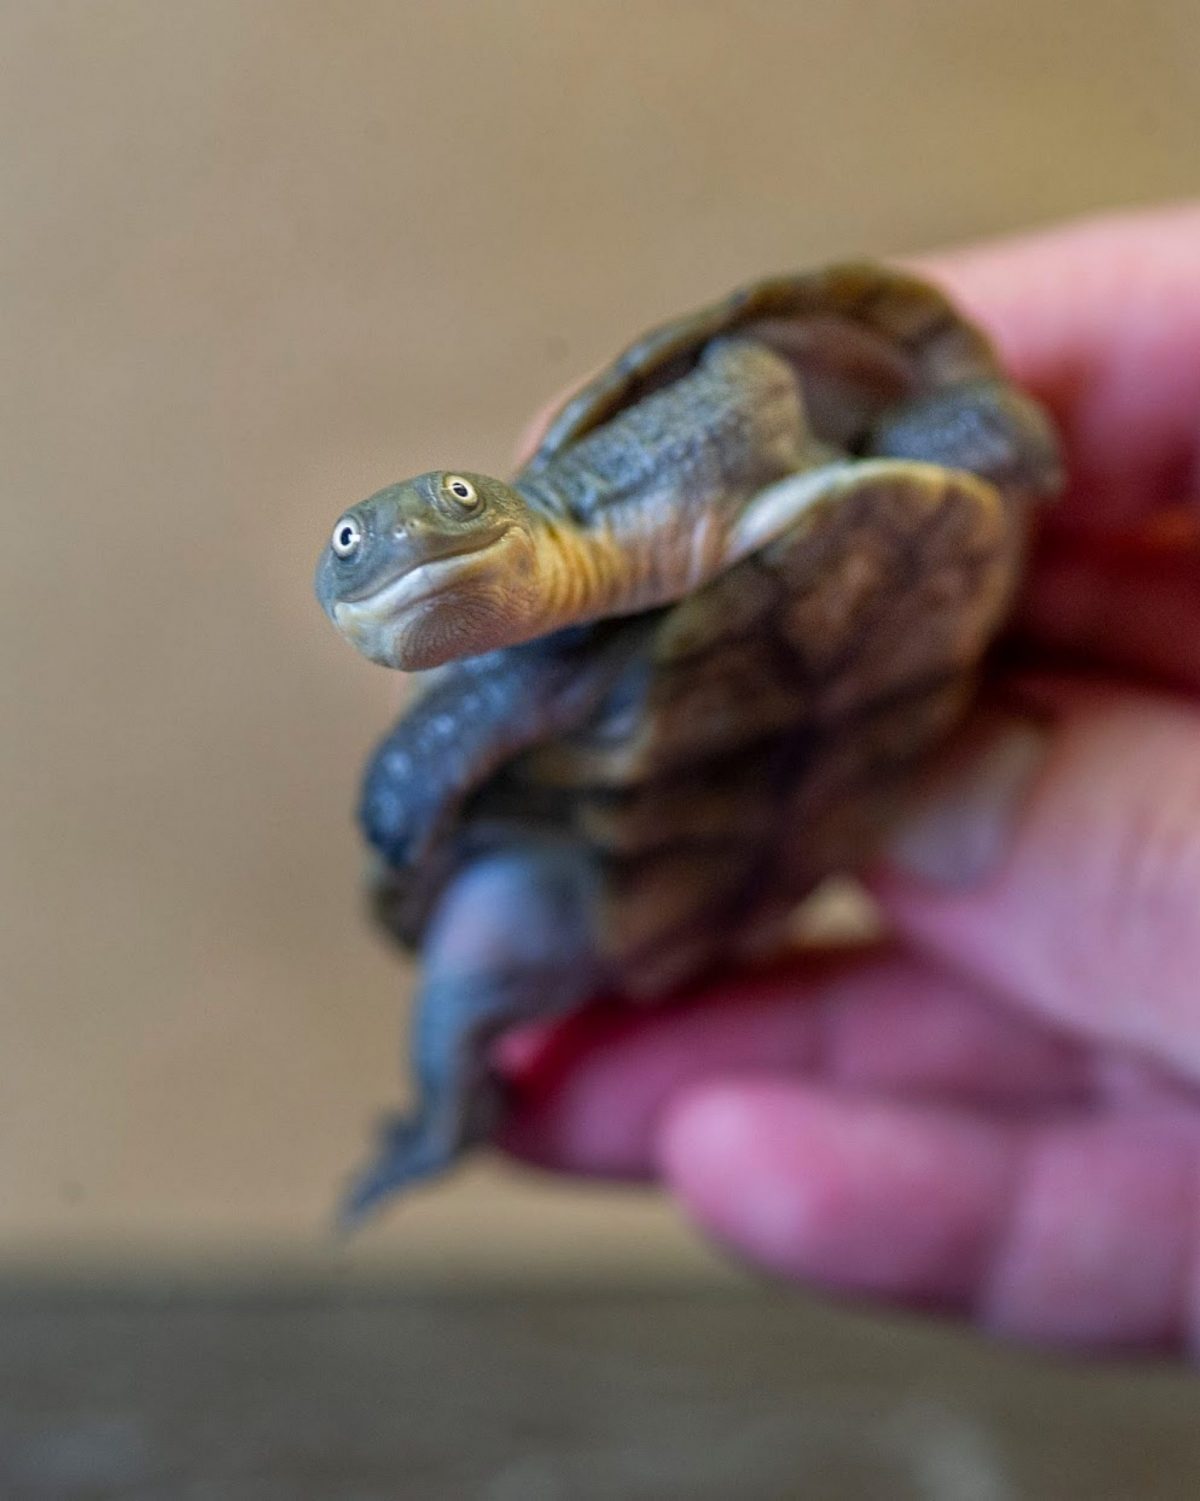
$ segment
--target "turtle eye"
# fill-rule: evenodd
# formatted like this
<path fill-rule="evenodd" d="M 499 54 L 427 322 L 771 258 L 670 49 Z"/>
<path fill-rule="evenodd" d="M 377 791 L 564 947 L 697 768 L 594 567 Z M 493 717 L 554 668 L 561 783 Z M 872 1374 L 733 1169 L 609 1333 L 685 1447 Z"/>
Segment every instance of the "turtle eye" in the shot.
<path fill-rule="evenodd" d="M 443 489 L 461 509 L 472 512 L 479 506 L 480 500 L 477 490 L 471 482 L 461 476 L 450 474 L 443 477 Z"/>
<path fill-rule="evenodd" d="M 334 528 L 331 540 L 331 546 L 336 556 L 344 560 L 354 557 L 361 547 L 363 536 L 361 525 L 352 515 L 346 515 L 339 520 Z"/>

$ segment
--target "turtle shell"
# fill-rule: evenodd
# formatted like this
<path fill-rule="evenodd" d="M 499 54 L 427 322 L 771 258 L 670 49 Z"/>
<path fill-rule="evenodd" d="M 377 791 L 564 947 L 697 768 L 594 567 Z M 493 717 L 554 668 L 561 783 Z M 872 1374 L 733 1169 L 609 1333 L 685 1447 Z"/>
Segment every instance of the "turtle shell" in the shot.
<path fill-rule="evenodd" d="M 873 422 L 884 410 L 947 385 L 997 378 L 1001 373 L 989 341 L 934 286 L 898 270 L 868 262 L 843 264 L 806 273 L 764 279 L 739 289 L 717 303 L 648 331 L 569 399 L 549 424 L 525 468 L 533 474 L 551 464 L 561 452 L 635 402 L 692 369 L 711 340 L 737 332 L 751 333 L 791 360 L 799 377 L 817 436 L 855 452 Z"/>
<path fill-rule="evenodd" d="M 548 822 L 592 849 L 601 877 L 604 937 L 616 984 L 633 994 L 654 994 L 741 947 L 754 948 L 824 876 L 860 866 L 885 829 L 912 767 L 962 714 L 987 645 L 1004 618 L 1022 553 L 1026 507 L 992 482 L 921 460 L 940 457 L 938 396 L 957 387 L 1004 381 L 990 343 L 937 289 L 910 275 L 875 264 L 851 264 L 761 281 L 643 336 L 571 398 L 551 421 L 525 472 L 535 474 L 627 407 L 692 370 L 709 341 L 736 332 L 763 341 L 789 361 L 801 385 L 813 433 L 835 453 L 856 456 L 790 532 L 687 598 L 647 617 L 620 686 L 587 727 L 519 757 L 475 805 L 480 814 L 517 809 L 525 822 Z M 1054 441 L 1035 409 L 1013 392 L 1012 424 L 1029 489 L 1053 490 L 1057 458 Z"/>
<path fill-rule="evenodd" d="M 631 646 L 627 672 L 603 708 L 583 729 L 519 757 L 476 807 L 485 817 L 506 807 L 584 843 L 594 853 L 603 896 L 602 931 L 615 983 L 627 993 L 653 995 L 740 948 L 751 950 L 827 875 L 859 867 L 881 836 L 915 762 L 952 726 L 970 697 L 978 664 L 1009 603 L 1021 547 L 1020 520 L 996 487 L 969 475 L 911 461 L 871 460 L 854 467 L 792 531 L 684 600 L 649 617 Z"/>
<path fill-rule="evenodd" d="M 1052 493 L 1057 483 L 1057 445 L 1039 410 L 1007 386 L 989 342 L 935 288 L 900 271 L 856 264 L 760 282 L 640 338 L 561 408 L 522 473 L 535 475 L 624 410 L 692 370 L 711 340 L 734 333 L 760 340 L 788 360 L 803 390 L 807 422 L 832 462 L 816 498 L 791 529 L 688 596 L 635 619 L 586 627 L 606 652 L 617 630 L 629 656 L 615 689 L 585 725 L 514 757 L 472 796 L 453 839 L 458 849 L 523 835 L 567 837 L 595 860 L 603 945 L 614 987 L 632 995 L 655 995 L 738 951 L 758 951 L 823 877 L 860 868 L 886 828 L 914 766 L 962 715 L 988 644 L 1004 620 L 1020 565 L 1030 496 Z M 990 481 L 955 459 L 964 449 L 962 388 L 986 390 L 988 420 L 968 426 L 966 450 L 986 456 Z M 407 931 L 389 911 L 387 877 L 378 908 L 393 931 Z"/>

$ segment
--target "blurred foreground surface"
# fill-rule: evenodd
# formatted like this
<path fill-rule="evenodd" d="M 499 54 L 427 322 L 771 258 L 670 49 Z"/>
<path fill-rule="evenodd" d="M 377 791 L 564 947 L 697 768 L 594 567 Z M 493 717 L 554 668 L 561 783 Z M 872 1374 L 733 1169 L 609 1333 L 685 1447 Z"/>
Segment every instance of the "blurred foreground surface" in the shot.
<path fill-rule="evenodd" d="M 0 1493 L 9 1501 L 485 1501 L 782 1501 L 809 1495 L 824 1501 L 1050 1501 L 1183 1501 L 1198 1494 L 1200 1435 L 1192 1380 L 1147 1366 L 1135 1384 L 1119 1368 L 1079 1368 L 983 1346 L 947 1331 L 816 1311 L 801 1300 L 751 1293 L 521 1295 L 512 1291 L 402 1298 L 382 1292 L 68 1293 L 0 1290 Z"/>

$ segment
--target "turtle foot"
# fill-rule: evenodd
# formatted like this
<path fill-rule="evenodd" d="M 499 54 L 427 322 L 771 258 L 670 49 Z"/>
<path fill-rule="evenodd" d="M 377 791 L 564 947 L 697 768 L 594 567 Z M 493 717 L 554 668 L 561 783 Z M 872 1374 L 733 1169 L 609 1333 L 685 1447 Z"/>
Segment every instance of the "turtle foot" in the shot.
<path fill-rule="evenodd" d="M 338 1228 L 347 1232 L 355 1230 L 381 1207 L 392 1195 L 425 1180 L 435 1178 L 449 1171 L 472 1146 L 486 1139 L 497 1114 L 489 1089 L 486 1098 L 477 1101 L 466 1122 L 459 1113 L 452 1121 L 428 1111 L 387 1118 L 383 1124 L 375 1157 L 351 1182 L 337 1213 Z"/>

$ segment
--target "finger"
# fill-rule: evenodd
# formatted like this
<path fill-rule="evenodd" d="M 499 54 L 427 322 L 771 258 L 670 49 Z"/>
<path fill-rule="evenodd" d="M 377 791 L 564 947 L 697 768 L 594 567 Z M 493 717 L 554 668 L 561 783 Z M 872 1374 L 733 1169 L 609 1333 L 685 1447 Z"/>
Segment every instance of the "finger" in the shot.
<path fill-rule="evenodd" d="M 1200 690 L 1200 546 L 1184 545 L 1156 555 L 1132 552 L 1112 559 L 1093 558 L 1074 549 L 1043 547 L 1023 593 L 1017 626 L 1020 635 L 1063 660 L 1103 666 L 1192 692 Z"/>
<path fill-rule="evenodd" d="M 1079 1035 L 1141 1049 L 1167 1067 L 1200 1079 L 1200 799 L 1200 710 L 1182 702 L 1105 684 L 1024 681 L 1020 691 L 1048 716 L 1045 732 L 1027 744 L 1024 762 L 1004 750 L 1018 748 L 1016 726 L 1001 730 L 933 788 L 919 813 L 898 831 L 874 889 L 888 914 L 909 941 Z"/>
<path fill-rule="evenodd" d="M 607 1006 L 583 1013 L 507 1053 L 513 1107 L 500 1140 L 507 1151 L 545 1166 L 612 1177 L 639 1178 L 654 1173 L 656 1132 L 662 1111 L 678 1092 L 737 1070 L 779 1077 L 809 1075 L 841 1087 L 1017 1108 L 1090 1098 L 1093 1066 L 1090 1055 L 1050 1031 L 989 1001 L 971 986 L 914 957 L 895 953 L 790 968 L 719 983 L 693 1001 L 649 1011 Z"/>
<path fill-rule="evenodd" d="M 713 1084 L 680 1098 L 664 1119 L 658 1150 L 664 1176 L 694 1220 L 718 1240 L 767 1270 L 830 1290 L 970 1313 L 985 1327 L 1005 1336 L 1060 1345 L 1170 1347 L 1196 1329 L 1196 1258 L 1197 1120 L 1182 1125 L 1143 1114 L 1030 1125 L 990 1120 L 963 1110 L 863 1100 L 787 1083 L 754 1081 Z"/>
<path fill-rule="evenodd" d="M 1071 491 L 1060 513 L 1063 520 L 1087 530 L 1129 526 L 1160 506 L 1196 498 L 1200 487 L 1200 282 L 1194 272 L 1200 250 L 1200 205 L 1192 204 L 1089 221 L 920 261 L 918 268 L 935 279 L 990 332 L 1015 379 L 1048 403 L 1066 439 Z"/>
<path fill-rule="evenodd" d="M 522 431 L 514 451 L 514 462 L 519 466 L 527 462 L 538 446 L 553 417 L 582 387 L 590 377 L 581 377 L 562 390 L 558 396 L 543 406 Z"/>

